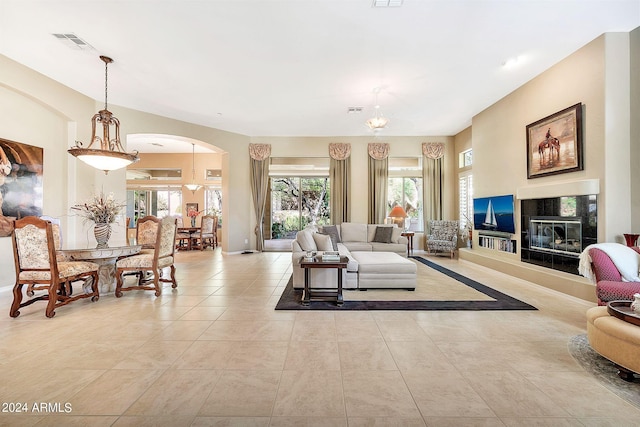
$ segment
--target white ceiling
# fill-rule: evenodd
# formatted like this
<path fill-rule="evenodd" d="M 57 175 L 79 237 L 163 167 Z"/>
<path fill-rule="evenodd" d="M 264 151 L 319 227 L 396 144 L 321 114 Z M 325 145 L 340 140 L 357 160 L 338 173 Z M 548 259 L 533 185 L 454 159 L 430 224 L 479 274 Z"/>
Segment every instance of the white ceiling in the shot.
<path fill-rule="evenodd" d="M 374 88 L 380 87 L 379 103 L 382 113 L 391 120 L 383 135 L 396 136 L 453 135 L 470 125 L 473 116 L 604 32 L 629 31 L 640 26 L 640 0 L 404 0 L 402 7 L 372 8 L 372 0 L 126 0 L 0 0 L 0 53 L 97 100 L 104 101 L 104 65 L 97 56 L 106 54 L 115 60 L 109 67 L 109 103 L 251 136 L 355 136 L 372 135 L 363 122 L 374 114 Z M 71 48 L 55 38 L 52 33 L 74 33 L 95 49 L 82 50 Z M 157 150 L 148 144 L 138 147 L 128 143 L 128 149 Z M 364 107 L 361 114 L 347 114 L 348 107 Z M 519 61 L 511 68 L 502 65 L 515 56 Z M 182 152 L 191 152 L 191 143 L 181 142 Z"/>

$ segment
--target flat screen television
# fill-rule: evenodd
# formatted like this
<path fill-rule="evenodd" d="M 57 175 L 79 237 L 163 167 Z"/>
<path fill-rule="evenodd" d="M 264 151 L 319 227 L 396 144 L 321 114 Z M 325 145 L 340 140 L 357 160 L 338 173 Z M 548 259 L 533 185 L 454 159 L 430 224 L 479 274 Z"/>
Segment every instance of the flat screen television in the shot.
<path fill-rule="evenodd" d="M 497 196 L 481 198 L 474 198 L 473 202 L 474 216 L 474 230 L 484 231 L 482 230 L 497 232 L 515 234 L 514 205 L 514 199 L 513 195 L 505 195 L 503 196 Z"/>

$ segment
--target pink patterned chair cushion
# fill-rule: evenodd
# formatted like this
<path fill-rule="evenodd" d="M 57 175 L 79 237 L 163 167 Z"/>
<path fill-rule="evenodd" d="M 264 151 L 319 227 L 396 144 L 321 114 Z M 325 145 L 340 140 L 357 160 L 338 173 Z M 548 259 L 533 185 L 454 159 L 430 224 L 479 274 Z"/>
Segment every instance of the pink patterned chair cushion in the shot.
<path fill-rule="evenodd" d="M 633 295 L 640 292 L 640 282 L 623 282 L 621 276 L 614 263 L 606 253 L 599 249 L 591 248 L 589 254 L 592 260 L 592 269 L 595 275 L 597 283 L 596 286 L 596 293 L 598 301 L 598 305 L 606 305 L 608 301 L 621 300 L 634 300 Z M 640 253 L 640 248 L 632 247 L 636 252 Z"/>
<path fill-rule="evenodd" d="M 614 263 L 606 253 L 599 249 L 591 248 L 589 254 L 592 260 L 592 269 L 595 275 L 597 282 L 604 281 L 622 281 L 621 276 Z"/>
<path fill-rule="evenodd" d="M 640 282 L 602 281 L 598 281 L 596 287 L 596 292 L 598 300 L 598 305 L 606 305 L 608 301 L 623 300 L 627 300 L 631 301 L 634 300 L 633 294 L 640 293 Z"/>

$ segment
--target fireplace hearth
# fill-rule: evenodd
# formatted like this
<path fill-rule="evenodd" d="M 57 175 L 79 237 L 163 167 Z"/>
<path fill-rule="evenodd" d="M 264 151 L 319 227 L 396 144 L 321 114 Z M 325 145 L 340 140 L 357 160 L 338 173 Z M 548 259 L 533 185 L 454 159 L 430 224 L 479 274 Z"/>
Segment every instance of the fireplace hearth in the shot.
<path fill-rule="evenodd" d="M 578 275 L 578 269 L 579 255 L 586 246 L 597 242 L 597 195 L 581 195 L 539 199 L 521 200 L 521 261 Z"/>

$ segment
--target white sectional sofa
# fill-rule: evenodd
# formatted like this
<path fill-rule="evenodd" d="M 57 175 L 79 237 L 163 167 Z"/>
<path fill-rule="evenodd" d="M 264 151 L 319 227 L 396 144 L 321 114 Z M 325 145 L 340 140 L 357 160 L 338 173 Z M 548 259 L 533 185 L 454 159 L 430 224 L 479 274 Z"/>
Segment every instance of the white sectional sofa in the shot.
<path fill-rule="evenodd" d="M 402 231 L 394 225 L 383 225 L 352 223 L 343 223 L 339 225 L 306 229 L 299 232 L 292 244 L 293 286 L 298 290 L 304 287 L 304 269 L 299 267 L 299 261 L 309 251 L 320 253 L 329 250 L 337 250 L 342 256 L 346 256 L 349 260 L 347 268 L 342 270 L 343 278 L 343 285 L 345 289 L 397 288 L 415 289 L 416 267 L 414 262 L 406 259 L 408 238 L 401 236 Z M 311 283 L 314 288 L 328 288 L 337 286 L 336 269 L 311 269 Z"/>

